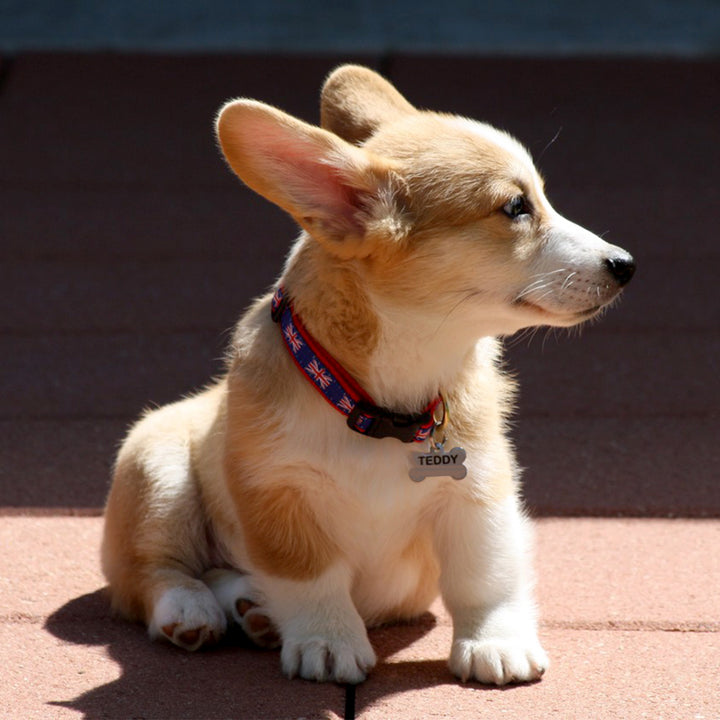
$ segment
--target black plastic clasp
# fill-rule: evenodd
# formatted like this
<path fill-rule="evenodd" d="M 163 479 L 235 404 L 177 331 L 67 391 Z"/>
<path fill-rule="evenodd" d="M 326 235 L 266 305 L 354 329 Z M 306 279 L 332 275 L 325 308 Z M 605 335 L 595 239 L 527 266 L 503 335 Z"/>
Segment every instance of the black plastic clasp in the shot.
<path fill-rule="evenodd" d="M 347 425 L 354 431 L 367 436 L 379 439 L 389 437 L 395 438 L 405 443 L 414 442 L 421 428 L 426 427 L 432 422 L 432 413 L 428 411 L 420 415 L 408 415 L 392 412 L 365 402 L 359 401 L 347 418 Z M 358 422 L 361 415 L 370 418 L 370 423 L 365 427 L 359 427 Z"/>

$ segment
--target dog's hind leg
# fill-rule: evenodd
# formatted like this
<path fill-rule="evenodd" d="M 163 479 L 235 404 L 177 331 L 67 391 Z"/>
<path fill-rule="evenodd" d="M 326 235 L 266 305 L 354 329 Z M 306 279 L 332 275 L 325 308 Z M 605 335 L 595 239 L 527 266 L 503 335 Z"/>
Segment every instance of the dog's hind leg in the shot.
<path fill-rule="evenodd" d="M 224 614 L 211 590 L 201 581 L 190 577 L 182 572 L 165 569 L 154 572 L 153 582 L 158 583 L 162 582 L 167 583 L 167 589 L 161 592 L 152 608 L 152 614 L 148 624 L 149 634 L 154 638 L 164 638 L 187 650 L 193 651 L 204 645 L 211 644 L 219 640 L 226 630 L 227 622 Z"/>
<path fill-rule="evenodd" d="M 145 622 L 152 638 L 165 638 L 186 649 L 193 650 L 219 639 L 227 627 L 226 617 L 212 591 L 200 578 L 212 564 L 207 521 L 191 458 L 188 426 L 181 411 L 194 409 L 191 400 L 149 414 L 132 430 L 119 456 L 112 487 L 107 501 L 102 552 L 103 569 L 108 581 L 113 608 L 125 617 Z"/>
<path fill-rule="evenodd" d="M 104 571 L 108 581 L 113 608 L 127 618 L 144 622 L 152 639 L 166 639 L 188 650 L 195 650 L 203 645 L 217 641 L 226 632 L 227 618 L 209 587 L 199 578 L 206 567 L 205 534 L 192 512 L 186 514 L 173 504 L 158 506 L 140 501 L 131 508 L 124 502 L 127 484 L 132 488 L 134 471 L 120 466 L 108 502 L 102 554 Z"/>
<path fill-rule="evenodd" d="M 211 590 L 226 615 L 228 621 L 239 625 L 248 638 L 257 646 L 265 648 L 274 648 L 280 645 L 280 637 L 276 628 L 263 605 L 263 599 L 253 586 L 249 575 L 233 570 L 215 568 L 204 574 L 203 580 Z"/>

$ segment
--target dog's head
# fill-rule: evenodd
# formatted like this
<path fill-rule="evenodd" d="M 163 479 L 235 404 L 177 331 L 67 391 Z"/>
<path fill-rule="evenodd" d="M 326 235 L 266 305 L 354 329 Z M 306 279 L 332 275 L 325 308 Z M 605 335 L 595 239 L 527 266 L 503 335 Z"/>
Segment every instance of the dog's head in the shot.
<path fill-rule="evenodd" d="M 304 242 L 316 242 L 331 256 L 354 264 L 377 307 L 433 309 L 439 318 L 454 318 L 481 334 L 507 334 L 532 325 L 570 326 L 590 318 L 616 298 L 635 270 L 632 256 L 557 214 L 545 197 L 542 180 L 526 150 L 510 136 L 488 125 L 461 117 L 417 110 L 378 74 L 359 66 L 343 66 L 329 76 L 322 91 L 322 128 L 311 126 L 265 104 L 243 99 L 228 103 L 218 115 L 218 140 L 231 167 L 246 184 L 290 213 L 309 235 Z"/>

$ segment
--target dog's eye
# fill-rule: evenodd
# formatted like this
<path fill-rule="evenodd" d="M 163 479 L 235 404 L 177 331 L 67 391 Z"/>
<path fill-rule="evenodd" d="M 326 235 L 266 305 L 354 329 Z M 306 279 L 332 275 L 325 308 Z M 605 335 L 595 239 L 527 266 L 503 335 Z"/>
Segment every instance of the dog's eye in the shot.
<path fill-rule="evenodd" d="M 519 195 L 514 197 L 505 204 L 502 209 L 503 211 L 509 218 L 514 219 L 524 215 L 530 214 L 531 208 L 528 202 L 524 196 Z"/>

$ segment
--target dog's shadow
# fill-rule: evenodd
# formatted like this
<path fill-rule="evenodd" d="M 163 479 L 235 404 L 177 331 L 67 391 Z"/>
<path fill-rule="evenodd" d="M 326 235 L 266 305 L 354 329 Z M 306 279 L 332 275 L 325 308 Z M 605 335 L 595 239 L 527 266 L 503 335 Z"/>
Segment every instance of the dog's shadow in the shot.
<path fill-rule="evenodd" d="M 106 647 L 109 657 L 119 665 L 120 676 L 111 682 L 92 688 L 72 700 L 49 700 L 49 704 L 67 707 L 80 712 L 87 718 L 159 717 L 166 718 L 262 718 L 319 717 L 331 712 L 342 718 L 345 706 L 345 687 L 286 679 L 280 672 L 279 652 L 258 650 L 250 646 L 240 633 L 230 633 L 219 646 L 195 653 L 187 653 L 167 643 L 149 641 L 144 628 L 112 617 L 105 589 L 72 599 L 48 618 L 45 629 L 58 638 L 75 644 Z M 357 688 L 357 711 L 387 694 L 454 682 L 444 661 L 435 660 L 383 663 L 384 659 L 411 645 L 431 631 L 437 622 L 433 614 L 427 613 L 415 622 L 376 629 L 370 635 L 379 661 L 368 682 Z"/>

